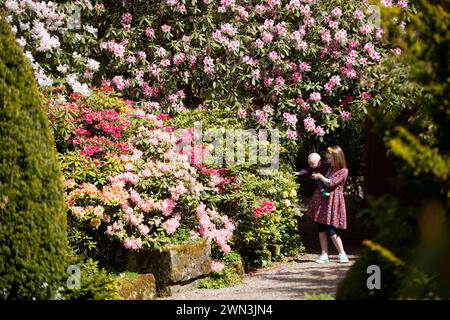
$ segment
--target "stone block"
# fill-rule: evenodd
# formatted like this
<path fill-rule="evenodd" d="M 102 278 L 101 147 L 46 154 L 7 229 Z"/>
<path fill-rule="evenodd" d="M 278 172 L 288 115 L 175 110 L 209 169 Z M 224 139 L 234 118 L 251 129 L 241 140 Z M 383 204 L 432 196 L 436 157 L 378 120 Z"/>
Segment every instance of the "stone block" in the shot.
<path fill-rule="evenodd" d="M 157 284 L 172 284 L 185 282 L 205 275 L 211 272 L 211 247 L 209 241 L 201 240 L 195 243 L 192 243 L 168 246 L 164 248 L 161 252 L 152 250 L 147 250 L 131 251 L 127 253 L 126 264 L 127 270 L 141 274 L 146 273 L 152 273 L 155 277 Z"/>
<path fill-rule="evenodd" d="M 245 273 L 245 270 L 243 265 L 242 260 L 238 260 L 240 261 L 237 261 L 230 263 L 230 267 L 233 268 L 236 273 L 237 274 L 242 277 L 244 277 Z"/>
<path fill-rule="evenodd" d="M 157 294 L 156 289 L 156 284 L 155 277 L 151 274 L 140 274 L 136 278 L 125 283 L 120 290 L 120 295 L 126 300 L 151 300 L 155 299 Z"/>

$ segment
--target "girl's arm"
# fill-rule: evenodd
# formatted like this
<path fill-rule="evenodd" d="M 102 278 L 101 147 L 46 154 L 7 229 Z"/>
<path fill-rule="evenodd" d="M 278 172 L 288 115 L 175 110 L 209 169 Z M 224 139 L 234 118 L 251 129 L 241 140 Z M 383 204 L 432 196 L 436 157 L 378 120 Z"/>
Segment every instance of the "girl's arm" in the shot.
<path fill-rule="evenodd" d="M 329 179 L 323 176 L 322 174 L 318 173 L 317 176 L 318 179 L 322 181 L 322 182 L 328 186 L 330 184 L 331 180 L 332 179 Z"/>
<path fill-rule="evenodd" d="M 321 174 L 316 174 L 317 179 L 319 179 L 331 190 L 335 188 L 339 185 L 344 182 L 348 175 L 348 169 L 344 168 L 331 175 L 333 176 L 329 179 L 325 177 Z"/>

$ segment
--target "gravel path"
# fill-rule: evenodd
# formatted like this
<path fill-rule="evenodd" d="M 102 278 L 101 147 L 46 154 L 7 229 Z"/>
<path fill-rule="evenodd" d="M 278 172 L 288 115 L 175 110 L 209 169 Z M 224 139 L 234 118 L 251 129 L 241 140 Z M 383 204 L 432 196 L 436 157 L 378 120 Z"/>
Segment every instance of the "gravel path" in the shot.
<path fill-rule="evenodd" d="M 175 294 L 161 300 L 305 300 L 305 293 L 311 294 L 326 293 L 334 295 L 339 281 L 343 279 L 348 269 L 354 262 L 357 256 L 355 255 L 349 255 L 350 263 L 346 264 L 338 264 L 336 256 L 330 256 L 331 263 L 319 265 L 313 261 L 318 257 L 316 254 L 307 254 L 302 256 L 297 260 L 289 262 L 273 264 L 270 268 L 263 269 L 246 275 L 243 284 L 232 287 L 220 289 L 197 289 L 190 291 Z"/>

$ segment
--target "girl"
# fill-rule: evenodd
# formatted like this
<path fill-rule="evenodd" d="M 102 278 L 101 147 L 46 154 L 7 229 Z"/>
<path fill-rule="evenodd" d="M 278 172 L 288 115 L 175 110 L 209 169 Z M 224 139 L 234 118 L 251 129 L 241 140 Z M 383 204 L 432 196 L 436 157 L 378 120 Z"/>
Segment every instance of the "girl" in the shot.
<path fill-rule="evenodd" d="M 308 211 L 305 213 L 314 220 L 318 225 L 320 245 L 322 252 L 320 256 L 316 261 L 318 263 L 324 263 L 329 262 L 328 253 L 328 242 L 327 235 L 331 238 L 339 254 L 339 262 L 346 263 L 349 261 L 344 249 L 342 241 L 335 229 L 347 229 L 346 216 L 346 209 L 344 197 L 344 186 L 348 175 L 348 171 L 344 153 L 340 147 L 335 146 L 327 148 L 327 161 L 330 166 L 325 176 L 320 173 L 316 173 L 312 174 L 312 179 L 317 180 L 321 180 L 326 186 L 329 196 L 325 197 L 319 190 L 316 190 L 313 196 Z"/>

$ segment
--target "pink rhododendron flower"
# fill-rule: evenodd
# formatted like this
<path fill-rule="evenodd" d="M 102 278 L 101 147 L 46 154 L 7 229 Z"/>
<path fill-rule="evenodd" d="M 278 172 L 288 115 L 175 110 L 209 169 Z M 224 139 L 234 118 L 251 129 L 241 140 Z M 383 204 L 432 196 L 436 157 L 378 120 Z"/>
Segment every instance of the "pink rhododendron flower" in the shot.
<path fill-rule="evenodd" d="M 223 268 L 224 270 L 224 265 L 221 261 L 215 260 L 213 260 L 211 264 L 211 270 L 214 272 L 222 272 Z"/>
<path fill-rule="evenodd" d="M 336 18 L 340 18 L 342 14 L 342 10 L 338 7 L 334 8 L 331 12 L 331 15 Z"/>
<path fill-rule="evenodd" d="M 176 214 L 173 218 L 166 220 L 162 225 L 163 229 L 165 230 L 168 235 L 173 234 L 180 225 L 180 222 L 181 218 L 180 214 Z"/>
<path fill-rule="evenodd" d="M 142 246 L 142 240 L 139 238 L 135 239 L 126 239 L 124 242 L 124 247 L 127 249 L 136 250 L 141 248 Z"/>
<path fill-rule="evenodd" d="M 286 124 L 290 125 L 295 126 L 298 120 L 296 115 L 294 114 L 290 114 L 285 112 L 284 114 L 283 112 L 283 116 L 285 120 Z"/>
<path fill-rule="evenodd" d="M 364 25 L 359 28 L 359 32 L 364 35 L 367 35 L 371 33 L 372 29 L 369 25 L 366 24 Z"/>
<path fill-rule="evenodd" d="M 131 25 L 133 17 L 132 14 L 127 12 L 127 13 L 122 14 L 121 19 L 121 24 L 124 25 Z"/>
<path fill-rule="evenodd" d="M 312 101 L 319 102 L 321 99 L 321 94 L 318 92 L 314 92 L 310 94 L 310 98 L 308 98 Z"/>
<path fill-rule="evenodd" d="M 360 94 L 362 100 L 367 101 L 371 99 L 373 97 L 367 92 L 363 92 L 362 94 L 361 92 L 361 96 Z"/>
<path fill-rule="evenodd" d="M 350 112 L 344 111 L 341 115 L 343 120 L 345 121 L 349 121 L 351 119 L 351 115 Z"/>
<path fill-rule="evenodd" d="M 176 204 L 172 199 L 168 198 L 164 200 L 161 205 L 162 209 L 162 212 L 164 216 L 170 216 L 173 210 L 176 206 Z"/>
<path fill-rule="evenodd" d="M 315 132 L 317 136 L 321 136 L 325 135 L 325 132 L 322 127 L 318 126 L 315 128 Z"/>
<path fill-rule="evenodd" d="M 247 110 L 245 109 L 239 109 L 237 112 L 237 117 L 242 119 L 247 117 Z"/>
<path fill-rule="evenodd" d="M 266 116 L 264 112 L 260 110 L 257 110 L 255 113 L 257 118 L 259 122 L 263 123 L 263 124 L 267 122 L 267 120 Z"/>
<path fill-rule="evenodd" d="M 291 140 L 296 140 L 298 136 L 298 135 L 297 131 L 291 130 L 287 130 L 289 131 L 286 131 L 287 138 Z"/>
<path fill-rule="evenodd" d="M 397 4 L 400 8 L 405 9 L 408 7 L 408 1 L 406 0 L 399 0 L 397 3 Z"/>
<path fill-rule="evenodd" d="M 347 38 L 347 31 L 343 29 L 339 30 L 339 31 L 335 33 L 334 38 L 336 41 L 341 43 L 342 42 L 346 40 Z"/>
<path fill-rule="evenodd" d="M 204 65 L 204 72 L 208 74 L 210 74 L 214 72 L 214 63 L 212 58 L 208 56 L 206 57 L 205 57 L 203 61 Z"/>
<path fill-rule="evenodd" d="M 314 131 L 316 126 L 315 125 L 315 120 L 313 118 L 309 117 L 304 119 L 304 126 L 306 130 L 306 131 L 310 132 Z"/>
<path fill-rule="evenodd" d="M 146 236 L 149 232 L 150 228 L 149 230 L 149 227 L 143 224 L 140 224 L 138 228 L 140 233 L 142 236 Z"/>
<path fill-rule="evenodd" d="M 149 37 L 153 37 L 154 35 L 154 29 L 149 27 L 145 30 L 145 33 L 148 38 Z"/>
<path fill-rule="evenodd" d="M 273 61 L 275 61 L 279 59 L 280 57 L 277 52 L 273 51 L 272 50 L 269 54 L 269 59 Z"/>
<path fill-rule="evenodd" d="M 332 112 L 331 108 L 327 105 L 325 105 L 322 110 L 323 113 L 326 114 L 330 114 Z"/>
<path fill-rule="evenodd" d="M 268 32 L 264 32 L 263 37 L 262 35 L 261 40 L 265 43 L 271 43 L 273 40 L 273 35 Z"/>
<path fill-rule="evenodd" d="M 360 10 L 355 10 L 353 14 L 353 16 L 356 20 L 360 20 L 364 18 L 365 17 L 364 13 Z"/>
<path fill-rule="evenodd" d="M 169 33 L 171 30 L 171 26 L 165 24 L 161 26 L 161 30 L 166 33 Z"/>

